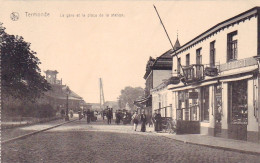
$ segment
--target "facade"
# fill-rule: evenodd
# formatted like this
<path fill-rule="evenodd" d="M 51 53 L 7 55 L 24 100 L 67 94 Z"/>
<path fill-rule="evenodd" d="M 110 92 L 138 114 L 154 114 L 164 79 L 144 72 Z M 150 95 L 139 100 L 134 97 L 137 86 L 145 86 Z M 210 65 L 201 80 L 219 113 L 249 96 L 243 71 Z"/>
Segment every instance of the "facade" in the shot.
<path fill-rule="evenodd" d="M 260 116 L 259 105 L 259 86 L 260 82 L 259 67 L 260 45 L 260 8 L 256 7 L 220 23 L 211 28 L 182 46 L 172 54 L 173 60 L 172 73 L 175 80 L 179 79 L 182 82 L 171 84 L 168 83 L 167 89 L 171 91 L 172 105 L 171 117 L 178 120 L 185 121 L 197 121 L 200 125 L 200 133 L 203 134 L 222 137 L 256 142 L 260 142 L 260 125 L 259 120 Z"/>
<path fill-rule="evenodd" d="M 155 113 L 155 111 L 159 110 L 161 114 L 162 117 L 172 117 L 173 113 L 172 104 L 172 95 L 171 91 L 167 89 L 167 87 L 169 83 L 173 73 L 176 74 L 176 72 L 172 72 L 172 68 L 171 70 L 171 74 L 164 75 L 163 78 L 158 79 L 156 85 L 151 90 L 150 88 L 150 92 L 152 96 L 152 112 Z M 180 48 L 180 44 L 178 38 L 177 39 L 174 46 L 174 50 L 176 50 Z M 172 54 L 173 52 L 173 50 L 169 50 L 171 51 Z M 164 55 L 165 55 L 164 53 L 161 57 Z M 163 74 L 164 73 L 160 74 L 163 75 Z"/>
<path fill-rule="evenodd" d="M 158 86 L 162 83 L 162 81 L 171 77 L 172 69 L 172 58 L 171 56 L 172 50 L 169 50 L 163 54 L 155 59 L 151 57 L 149 59 L 146 66 L 146 71 L 144 76 L 145 82 L 145 97 L 136 101 L 135 100 L 135 105 L 139 107 L 140 108 L 144 109 L 146 114 L 147 114 L 149 119 L 152 117 L 152 106 L 153 98 L 151 92 L 151 90 Z"/>

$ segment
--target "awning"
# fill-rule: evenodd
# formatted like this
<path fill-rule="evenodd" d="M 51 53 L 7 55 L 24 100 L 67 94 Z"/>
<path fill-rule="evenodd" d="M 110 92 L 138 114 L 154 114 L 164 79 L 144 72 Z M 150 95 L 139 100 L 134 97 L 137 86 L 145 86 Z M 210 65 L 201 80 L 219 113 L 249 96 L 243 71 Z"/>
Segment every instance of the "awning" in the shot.
<path fill-rule="evenodd" d="M 213 80 L 215 81 L 208 81 L 201 83 L 199 83 L 195 85 L 186 86 L 175 88 L 170 89 L 170 90 L 175 91 L 179 91 L 183 90 L 192 89 L 205 86 L 210 85 L 212 85 L 218 83 L 218 80 Z"/>
<path fill-rule="evenodd" d="M 242 80 L 251 78 L 254 76 L 251 74 L 249 75 L 242 76 L 240 77 L 236 77 L 225 79 L 220 80 L 220 82 L 229 82 Z"/>

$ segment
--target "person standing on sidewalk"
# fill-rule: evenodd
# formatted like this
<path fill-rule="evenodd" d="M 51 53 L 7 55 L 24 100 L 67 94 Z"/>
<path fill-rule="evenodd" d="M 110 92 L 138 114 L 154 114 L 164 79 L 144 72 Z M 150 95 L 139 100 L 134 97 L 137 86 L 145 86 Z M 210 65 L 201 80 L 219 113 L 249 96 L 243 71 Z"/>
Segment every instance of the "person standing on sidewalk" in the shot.
<path fill-rule="evenodd" d="M 158 110 L 154 118 L 155 120 L 155 131 L 158 132 L 162 130 L 161 122 L 162 120 L 161 115 L 159 110 Z"/>
<path fill-rule="evenodd" d="M 146 120 L 147 120 L 144 110 L 142 110 L 141 119 L 142 124 L 141 127 L 141 131 L 144 132 L 146 131 Z"/>
<path fill-rule="evenodd" d="M 134 130 L 136 131 L 139 121 L 138 120 L 138 115 L 136 110 L 134 114 L 132 117 L 133 122 L 134 126 Z"/>

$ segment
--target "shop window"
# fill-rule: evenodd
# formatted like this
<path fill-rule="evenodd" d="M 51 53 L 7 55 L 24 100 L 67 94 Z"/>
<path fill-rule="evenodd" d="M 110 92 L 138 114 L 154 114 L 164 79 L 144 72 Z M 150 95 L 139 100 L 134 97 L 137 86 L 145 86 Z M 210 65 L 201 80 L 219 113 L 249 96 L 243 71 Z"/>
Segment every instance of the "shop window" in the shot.
<path fill-rule="evenodd" d="M 215 52 L 216 54 L 215 47 L 215 41 L 214 41 L 210 43 L 210 67 L 215 67 L 215 54 L 216 56 Z"/>
<path fill-rule="evenodd" d="M 230 119 L 231 123 L 236 124 L 246 124 L 248 121 L 248 116 L 247 93 L 247 80 L 240 80 L 242 81 L 238 81 L 229 83 L 229 101 L 230 115 Z"/>
<path fill-rule="evenodd" d="M 195 97 L 195 96 L 191 98 L 191 103 L 192 101 L 190 108 L 190 118 L 192 121 L 196 121 L 200 120 L 198 118 L 198 112 L 199 114 L 198 107 L 199 109 L 198 104 L 198 97 Z M 195 89 L 191 91 L 194 93 L 198 93 L 199 92 Z"/>
<path fill-rule="evenodd" d="M 237 31 L 236 31 L 229 33 L 227 36 L 227 62 L 234 60 L 238 59 L 237 58 L 237 41 L 236 37 L 237 35 Z"/>
<path fill-rule="evenodd" d="M 201 90 L 201 120 L 204 121 L 209 121 L 209 87 L 202 87 Z"/>
<path fill-rule="evenodd" d="M 185 118 L 184 116 L 185 120 L 191 120 L 189 119 L 190 115 L 189 100 L 189 96 L 188 91 L 185 91 L 184 94 L 184 98 L 185 98 L 184 102 L 185 108 L 184 109 L 185 113 L 184 111 L 185 115 Z"/>

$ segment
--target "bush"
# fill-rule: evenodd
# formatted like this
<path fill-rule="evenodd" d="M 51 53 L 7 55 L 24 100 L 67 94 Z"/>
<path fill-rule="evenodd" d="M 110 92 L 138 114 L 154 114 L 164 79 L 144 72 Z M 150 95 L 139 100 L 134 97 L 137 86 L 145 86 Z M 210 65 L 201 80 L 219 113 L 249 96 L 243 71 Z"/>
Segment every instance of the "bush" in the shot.
<path fill-rule="evenodd" d="M 17 106 L 6 106 L 5 109 L 5 116 L 16 117 L 16 116 L 29 117 L 46 118 L 53 117 L 56 115 L 56 111 L 50 104 L 46 104 L 28 103 L 30 104 L 26 104 Z"/>

